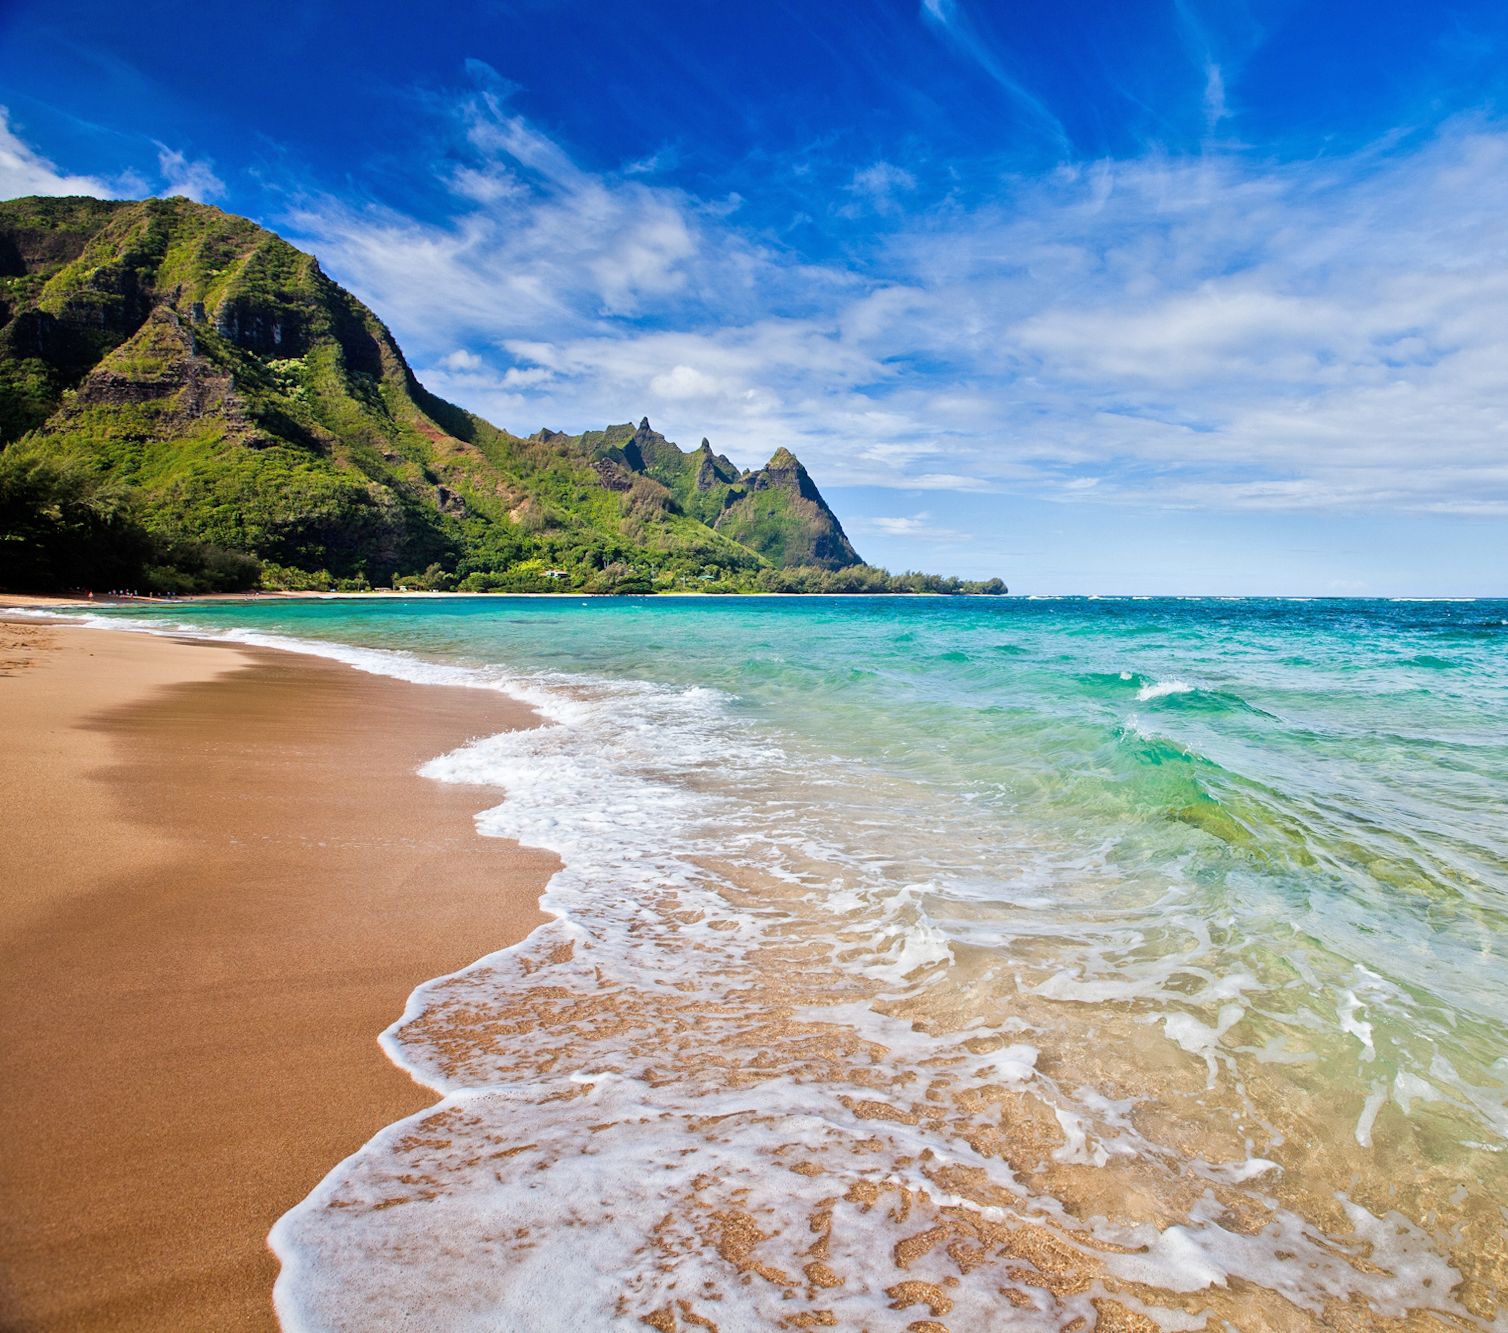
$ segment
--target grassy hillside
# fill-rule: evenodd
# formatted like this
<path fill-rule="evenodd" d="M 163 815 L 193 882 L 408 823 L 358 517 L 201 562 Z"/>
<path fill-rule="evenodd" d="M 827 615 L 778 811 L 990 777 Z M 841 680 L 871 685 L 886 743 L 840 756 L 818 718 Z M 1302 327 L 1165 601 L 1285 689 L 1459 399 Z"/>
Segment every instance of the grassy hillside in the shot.
<path fill-rule="evenodd" d="M 231 586 L 257 579 L 271 586 L 458 586 L 475 589 L 622 591 L 776 586 L 814 571 L 855 586 L 873 580 L 804 469 L 782 448 L 765 468 L 743 474 L 707 446 L 687 454 L 642 423 L 574 437 L 546 431 L 521 439 L 425 391 L 381 320 L 322 273 L 316 260 L 249 221 L 180 198 L 134 202 L 33 198 L 0 203 L 0 580 L 12 587 L 131 581 L 178 589 Z"/>

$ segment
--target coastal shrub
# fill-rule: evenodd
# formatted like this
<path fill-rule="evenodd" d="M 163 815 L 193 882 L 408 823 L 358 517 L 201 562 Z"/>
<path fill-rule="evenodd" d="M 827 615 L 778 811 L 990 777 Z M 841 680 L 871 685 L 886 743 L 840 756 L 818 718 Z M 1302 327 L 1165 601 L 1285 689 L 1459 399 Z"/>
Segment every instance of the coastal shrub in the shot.
<path fill-rule="evenodd" d="M 392 586 L 411 590 L 430 591 L 450 591 L 455 589 L 457 582 L 455 575 L 446 570 L 439 563 L 432 563 L 420 574 L 401 575 L 395 572 L 392 577 Z"/>
<path fill-rule="evenodd" d="M 255 586 L 262 572 L 259 562 L 247 554 L 168 532 L 149 530 L 139 518 L 136 501 L 123 482 L 79 463 L 8 450 L 0 454 L 0 586 L 40 591 L 62 591 L 84 588 L 129 587 L 156 592 L 185 593 L 240 590 Z"/>
<path fill-rule="evenodd" d="M 643 572 L 621 562 L 613 562 L 587 579 L 582 590 L 591 593 L 606 593 L 618 595 L 637 595 L 646 594 L 654 591 L 651 581 Z"/>
<path fill-rule="evenodd" d="M 126 586 L 135 583 L 152 552 L 153 542 L 133 513 L 126 487 L 118 481 L 103 477 L 81 464 L 19 454 L 10 449 L 0 454 L 0 587 L 46 591 L 99 586 Z"/>
<path fill-rule="evenodd" d="M 256 587 L 261 580 L 262 568 L 260 562 L 245 553 L 194 540 L 158 536 L 154 538 L 154 549 L 151 561 L 144 570 L 143 585 L 151 591 L 181 593 L 244 591 Z"/>
<path fill-rule="evenodd" d="M 506 589 L 507 575 L 492 571 L 485 572 L 475 571 L 461 579 L 457 586 L 457 591 L 468 593 L 482 593 L 503 591 Z"/>
<path fill-rule="evenodd" d="M 328 570 L 307 571 L 296 567 L 264 561 L 261 566 L 260 587 L 272 591 L 314 591 L 329 589 L 334 579 Z"/>

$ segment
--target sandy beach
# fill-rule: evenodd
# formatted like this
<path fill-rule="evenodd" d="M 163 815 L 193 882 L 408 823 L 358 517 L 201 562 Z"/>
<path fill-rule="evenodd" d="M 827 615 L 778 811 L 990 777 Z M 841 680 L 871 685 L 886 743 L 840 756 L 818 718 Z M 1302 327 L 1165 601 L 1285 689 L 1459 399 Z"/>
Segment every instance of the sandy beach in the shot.
<path fill-rule="evenodd" d="M 6 1329 L 271 1328 L 275 1261 L 264 1243 L 269 1226 L 377 1129 L 435 1100 L 383 1057 L 376 1039 L 416 985 L 522 937 L 542 919 L 536 903 L 555 858 L 474 833 L 472 814 L 499 799 L 493 790 L 444 786 L 417 777 L 418 764 L 472 737 L 535 721 L 524 706 L 485 692 L 393 682 L 316 659 L 201 643 L 11 622 L 0 626 L 0 1050 L 6 1085 L 0 1108 L 1 1327 Z"/>

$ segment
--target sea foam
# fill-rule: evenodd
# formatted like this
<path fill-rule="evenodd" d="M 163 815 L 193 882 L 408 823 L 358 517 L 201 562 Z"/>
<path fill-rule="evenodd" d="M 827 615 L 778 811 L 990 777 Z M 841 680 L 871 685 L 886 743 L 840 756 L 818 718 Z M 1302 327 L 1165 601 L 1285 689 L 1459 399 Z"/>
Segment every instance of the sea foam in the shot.
<path fill-rule="evenodd" d="M 1150 682 L 1139 688 L 1136 697 L 1139 702 L 1147 702 L 1168 696 L 1193 693 L 1196 687 L 1181 680 L 1175 680 Z"/>

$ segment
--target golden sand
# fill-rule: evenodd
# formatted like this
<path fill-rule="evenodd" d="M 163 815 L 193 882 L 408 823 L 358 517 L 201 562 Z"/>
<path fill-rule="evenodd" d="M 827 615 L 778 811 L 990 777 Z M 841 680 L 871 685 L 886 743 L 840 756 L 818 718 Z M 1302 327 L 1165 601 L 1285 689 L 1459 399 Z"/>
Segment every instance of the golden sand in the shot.
<path fill-rule="evenodd" d="M 485 692 L 392 682 L 314 659 L 120 633 L 0 622 L 0 1065 L 6 1073 L 0 1104 L 0 1325 L 7 1329 L 271 1328 L 275 1262 L 264 1241 L 272 1222 L 377 1130 L 435 1100 L 387 1062 L 375 1041 L 416 985 L 522 937 L 542 919 L 536 903 L 554 857 L 474 834 L 471 815 L 498 795 L 419 779 L 416 766 L 468 738 L 534 722 L 524 707 Z"/>

